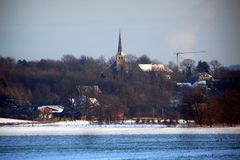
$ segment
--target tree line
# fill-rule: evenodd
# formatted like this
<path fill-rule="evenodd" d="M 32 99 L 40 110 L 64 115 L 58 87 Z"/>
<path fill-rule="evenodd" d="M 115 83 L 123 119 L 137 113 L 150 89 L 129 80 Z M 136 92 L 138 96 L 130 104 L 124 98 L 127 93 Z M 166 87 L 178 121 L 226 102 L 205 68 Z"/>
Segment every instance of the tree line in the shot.
<path fill-rule="evenodd" d="M 95 120 L 108 122 L 115 121 L 122 118 L 143 117 L 156 117 L 174 119 L 188 119 L 194 120 L 200 125 L 206 124 L 210 126 L 217 124 L 223 124 L 232 125 L 239 124 L 240 120 L 240 71 L 232 71 L 223 66 L 216 60 L 209 62 L 199 61 L 196 66 L 193 60 L 184 61 L 180 64 L 181 68 L 180 72 L 172 61 L 167 65 L 173 72 L 170 79 L 166 78 L 165 73 L 159 71 L 149 72 L 143 72 L 137 65 L 141 63 L 158 63 L 145 55 L 138 57 L 131 55 L 127 56 L 128 73 L 124 79 L 117 79 L 111 69 L 114 59 L 114 57 L 107 60 L 103 57 L 95 59 L 87 56 L 81 56 L 79 59 L 71 55 L 64 55 L 61 60 L 44 59 L 37 61 L 15 60 L 9 57 L 0 57 L 0 116 L 5 117 L 31 119 L 34 108 L 41 105 L 61 104 L 65 107 L 64 112 L 60 116 L 73 119 L 79 119 L 84 116 L 89 120 Z M 97 85 L 101 89 L 102 93 L 98 95 L 88 95 L 98 99 L 101 105 L 96 107 L 80 103 L 81 96 L 76 87 L 83 85 Z M 177 82 L 195 82 L 197 74 L 203 72 L 211 74 L 215 80 L 207 82 L 207 88 L 198 87 L 194 88 L 180 88 L 176 86 Z M 171 107 L 171 101 L 172 97 L 180 97 L 181 101 L 177 106 Z M 73 105 L 70 99 L 74 98 L 80 102 Z"/>

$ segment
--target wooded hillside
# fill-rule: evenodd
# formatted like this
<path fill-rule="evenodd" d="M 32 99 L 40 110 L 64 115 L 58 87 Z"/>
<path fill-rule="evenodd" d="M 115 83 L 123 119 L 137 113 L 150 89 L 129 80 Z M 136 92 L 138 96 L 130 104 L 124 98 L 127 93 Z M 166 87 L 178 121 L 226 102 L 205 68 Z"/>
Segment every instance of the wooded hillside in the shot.
<path fill-rule="evenodd" d="M 31 119 L 33 109 L 40 105 L 53 104 L 62 104 L 65 108 L 61 116 L 76 119 L 80 119 L 83 115 L 90 119 L 96 119 L 100 121 L 112 121 L 120 118 L 145 117 L 157 117 L 173 119 L 194 119 L 197 123 L 202 124 L 226 123 L 232 125 L 240 122 L 240 71 L 232 71 L 225 68 L 216 61 L 212 61 L 208 63 L 199 61 L 196 67 L 194 63 L 190 68 L 181 63 L 182 71 L 178 71 L 175 64 L 171 62 L 168 66 L 173 72 L 170 79 L 167 79 L 162 72 L 143 72 L 137 65 L 141 63 L 155 63 L 144 55 L 140 57 L 128 56 L 128 73 L 124 79 L 119 79 L 114 76 L 111 69 L 112 59 L 107 61 L 102 57 L 95 59 L 90 57 L 84 56 L 77 58 L 71 55 L 64 55 L 61 60 L 53 60 L 43 59 L 39 61 L 14 60 L 8 57 L 0 57 L 0 116 L 5 117 Z M 70 100 L 72 98 L 81 98 L 77 86 L 85 86 L 98 85 L 102 93 L 98 95 L 91 95 L 98 99 L 101 106 L 97 107 L 90 107 L 80 103 L 73 105 Z M 177 82 L 192 82 L 196 81 L 196 75 L 201 72 L 207 72 L 211 74 L 215 80 L 207 83 L 207 89 L 203 90 L 201 87 L 191 88 L 180 88 L 176 86 Z M 181 97 L 181 103 L 174 107 L 171 107 L 171 101 L 172 97 Z"/>

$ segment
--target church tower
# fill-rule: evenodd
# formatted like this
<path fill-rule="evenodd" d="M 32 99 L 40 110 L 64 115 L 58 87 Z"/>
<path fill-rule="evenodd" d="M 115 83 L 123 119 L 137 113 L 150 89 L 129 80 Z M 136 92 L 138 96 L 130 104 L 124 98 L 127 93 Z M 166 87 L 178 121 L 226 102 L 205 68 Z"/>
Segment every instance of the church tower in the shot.
<path fill-rule="evenodd" d="M 124 64 L 125 60 L 124 58 L 124 54 L 122 50 L 121 35 L 120 31 L 119 33 L 119 37 L 118 46 L 118 51 L 116 55 L 116 71 L 119 72 Z"/>
<path fill-rule="evenodd" d="M 125 56 L 122 50 L 121 36 L 121 32 L 119 32 L 118 48 L 118 51 L 116 55 L 116 64 L 115 68 L 117 73 L 117 76 L 122 79 L 124 79 L 125 75 L 127 74 L 128 70 L 127 66 L 125 62 Z"/>

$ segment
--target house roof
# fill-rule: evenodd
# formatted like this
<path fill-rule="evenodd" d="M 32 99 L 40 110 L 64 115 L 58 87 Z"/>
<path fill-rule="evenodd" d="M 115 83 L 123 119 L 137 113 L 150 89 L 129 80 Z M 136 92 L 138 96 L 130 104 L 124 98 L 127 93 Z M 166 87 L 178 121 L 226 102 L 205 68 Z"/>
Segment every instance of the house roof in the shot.
<path fill-rule="evenodd" d="M 95 98 L 89 98 L 89 101 L 95 106 L 100 106 L 100 105 L 99 101 Z"/>
<path fill-rule="evenodd" d="M 196 82 L 192 84 L 187 82 L 188 83 L 177 83 L 177 86 L 180 87 L 194 87 L 192 88 L 200 86 L 206 86 L 207 85 L 206 81 L 202 80 L 204 81 L 196 81 Z"/>
<path fill-rule="evenodd" d="M 202 86 L 206 86 L 207 84 L 205 80 L 201 80 L 203 81 L 197 81 L 192 85 L 193 87 Z"/>
<path fill-rule="evenodd" d="M 209 80 L 214 80 L 214 78 L 212 77 L 213 76 L 205 72 L 202 73 L 198 73 L 197 76 L 198 81 Z"/>
<path fill-rule="evenodd" d="M 39 105 L 38 110 L 42 110 L 43 109 L 48 108 L 52 109 L 52 113 L 61 113 L 64 109 L 64 107 L 60 105 L 43 105 L 45 106 L 40 106 Z"/>
<path fill-rule="evenodd" d="M 177 84 L 178 87 L 191 87 L 192 86 L 191 83 L 187 82 L 183 83 L 179 82 Z"/>
<path fill-rule="evenodd" d="M 161 71 L 169 73 L 172 73 L 173 71 L 164 65 L 162 64 L 138 64 L 138 65 L 141 69 L 141 70 L 145 72 L 154 71 Z"/>

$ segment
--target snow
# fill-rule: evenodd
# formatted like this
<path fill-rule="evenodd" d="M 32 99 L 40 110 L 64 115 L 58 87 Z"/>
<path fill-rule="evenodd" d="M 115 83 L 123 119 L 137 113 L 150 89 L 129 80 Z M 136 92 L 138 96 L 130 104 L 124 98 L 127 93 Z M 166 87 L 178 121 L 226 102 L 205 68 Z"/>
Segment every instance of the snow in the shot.
<path fill-rule="evenodd" d="M 28 126 L 8 126 L 0 127 L 0 136 L 17 136 L 44 135 L 128 135 L 155 134 L 240 134 L 240 127 L 213 128 L 180 128 L 156 127 L 152 127 L 141 125 L 140 126 L 134 125 L 130 126 L 130 125 L 113 126 L 103 125 L 85 125 L 80 126 L 36 126 L 32 127 Z"/>
<path fill-rule="evenodd" d="M 15 119 L 7 118 L 0 118 L 0 124 L 7 124 L 11 123 L 14 124 L 19 124 L 22 123 L 20 124 L 27 123 L 32 123 L 32 121 L 26 120 Z"/>
<path fill-rule="evenodd" d="M 142 134 L 240 134 L 240 127 L 235 127 L 209 128 L 205 127 L 201 128 L 184 128 L 180 126 L 174 127 L 168 127 L 162 124 L 153 124 L 155 125 L 147 124 L 122 124 L 100 125 L 93 125 L 86 121 L 82 120 L 70 121 L 63 121 L 52 123 L 35 123 L 34 126 L 31 125 L 32 121 L 21 120 L 5 118 L 0 118 L 0 122 L 3 126 L 0 127 L 0 136 L 18 136 L 29 135 L 27 136 L 34 135 L 122 135 L 131 134 L 135 135 Z M 15 125 L 5 125 L 10 123 L 17 124 Z"/>
<path fill-rule="evenodd" d="M 90 123 L 88 121 L 84 120 L 77 120 L 73 121 L 62 121 L 54 123 L 49 124 L 52 125 L 58 125 L 62 126 L 77 125 L 89 125 Z"/>

